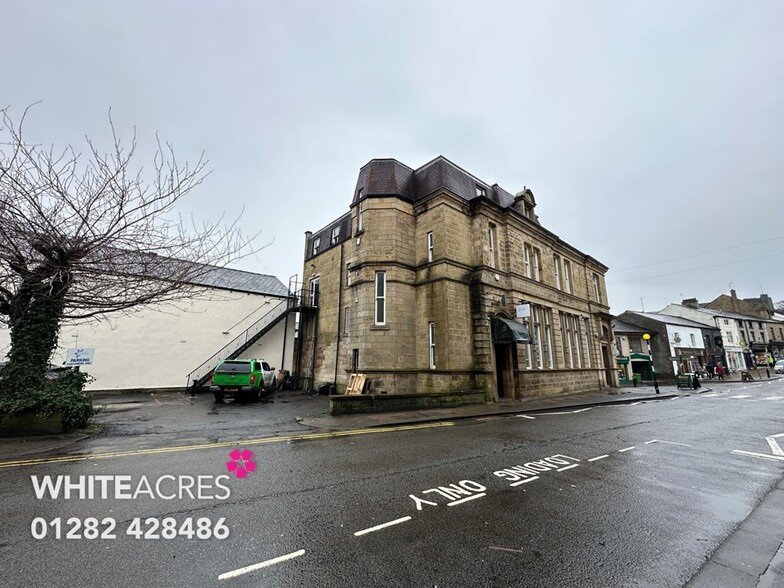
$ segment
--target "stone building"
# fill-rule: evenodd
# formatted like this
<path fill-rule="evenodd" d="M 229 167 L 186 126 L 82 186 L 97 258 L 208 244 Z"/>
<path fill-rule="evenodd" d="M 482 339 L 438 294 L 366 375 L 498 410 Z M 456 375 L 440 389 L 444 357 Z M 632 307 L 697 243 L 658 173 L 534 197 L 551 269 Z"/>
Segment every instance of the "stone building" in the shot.
<path fill-rule="evenodd" d="M 776 312 L 772 298 L 765 293 L 756 298 L 738 298 L 736 291 L 732 288 L 729 295 L 722 294 L 704 306 L 710 309 L 729 311 L 737 314 L 748 315 L 738 321 L 743 333 L 743 345 L 748 367 L 761 366 L 767 365 L 767 358 L 770 354 L 776 359 L 784 356 L 784 326 Z"/>
<path fill-rule="evenodd" d="M 479 179 L 440 156 L 415 170 L 393 159 L 374 159 L 361 168 L 349 211 L 319 231 L 306 233 L 304 272 L 307 303 L 301 316 L 298 373 L 319 383 L 334 382 L 342 391 L 350 373 L 366 373 L 373 393 L 393 393 L 482 389 L 497 397 L 508 398 L 586 390 L 617 385 L 612 353 L 612 335 L 605 283 L 606 266 L 572 246 L 542 226 L 537 215 L 534 194 L 527 188 L 515 195 Z"/>
<path fill-rule="evenodd" d="M 716 341 L 721 339 L 721 330 L 706 323 L 688 319 L 678 315 L 672 314 L 626 311 L 616 317 L 619 323 L 638 326 L 651 335 L 651 359 L 654 364 L 657 377 L 662 381 L 674 381 L 676 375 L 697 372 L 704 372 L 707 365 L 714 364 L 722 359 L 721 352 L 717 350 Z"/>

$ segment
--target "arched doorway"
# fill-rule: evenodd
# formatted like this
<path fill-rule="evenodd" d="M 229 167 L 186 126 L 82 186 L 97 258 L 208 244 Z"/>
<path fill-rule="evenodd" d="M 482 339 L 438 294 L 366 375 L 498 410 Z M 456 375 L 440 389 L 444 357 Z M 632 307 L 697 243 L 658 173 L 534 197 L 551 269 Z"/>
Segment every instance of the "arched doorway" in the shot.
<path fill-rule="evenodd" d="M 491 330 L 493 349 L 496 386 L 498 398 L 515 398 L 515 371 L 517 367 L 517 344 L 531 344 L 530 333 L 525 325 L 510 318 L 504 314 L 499 314 L 491 318 Z"/>

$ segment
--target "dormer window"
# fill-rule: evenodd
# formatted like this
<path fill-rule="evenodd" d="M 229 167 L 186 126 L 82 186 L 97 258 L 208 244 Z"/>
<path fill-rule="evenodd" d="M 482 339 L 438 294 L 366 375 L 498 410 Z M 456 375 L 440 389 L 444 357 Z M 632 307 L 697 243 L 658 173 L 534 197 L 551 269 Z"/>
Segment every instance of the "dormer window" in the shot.
<path fill-rule="evenodd" d="M 313 255 L 317 254 L 320 248 L 320 244 L 321 240 L 320 236 L 314 238 L 312 248 Z"/>
<path fill-rule="evenodd" d="M 331 238 L 331 244 L 335 244 L 338 242 L 340 234 L 340 226 L 337 226 L 332 229 Z"/>
<path fill-rule="evenodd" d="M 476 193 L 477 197 L 486 197 L 486 190 L 484 187 L 477 185 L 476 188 Z"/>

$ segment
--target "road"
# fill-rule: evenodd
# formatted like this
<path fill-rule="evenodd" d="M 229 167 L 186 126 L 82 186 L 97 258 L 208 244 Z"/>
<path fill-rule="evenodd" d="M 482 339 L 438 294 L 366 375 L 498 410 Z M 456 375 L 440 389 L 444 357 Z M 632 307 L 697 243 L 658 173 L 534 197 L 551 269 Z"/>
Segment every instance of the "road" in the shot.
<path fill-rule="evenodd" d="M 181 448 L 135 448 L 66 461 L 25 462 L 0 468 L 0 574 L 3 586 L 441 586 L 684 586 L 731 533 L 784 479 L 784 461 L 774 459 L 784 428 L 784 384 L 778 381 L 656 402 L 344 432 L 265 437 L 238 445 L 228 441 Z M 251 450 L 256 468 L 244 478 L 223 479 L 234 448 Z M 71 476 L 72 497 L 36 496 L 32 475 L 40 485 L 46 477 Z M 105 483 L 109 498 L 78 498 L 78 476 L 93 477 L 95 496 Z M 85 539 L 83 524 L 93 516 L 105 538 Z M 161 538 L 158 523 L 168 516 L 171 538 Z M 78 519 L 77 539 L 63 537 Z M 225 524 L 228 538 L 211 536 Z M 184 483 L 183 497 L 167 499 Z M 136 498 L 114 498 L 118 486 L 121 495 L 137 493 Z M 59 517 L 62 538 L 55 538 Z"/>

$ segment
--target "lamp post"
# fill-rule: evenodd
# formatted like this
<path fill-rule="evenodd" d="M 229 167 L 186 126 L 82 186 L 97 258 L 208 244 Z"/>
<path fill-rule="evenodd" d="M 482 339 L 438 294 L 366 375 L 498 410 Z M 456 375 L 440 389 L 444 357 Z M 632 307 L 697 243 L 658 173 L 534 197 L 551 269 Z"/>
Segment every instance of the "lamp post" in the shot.
<path fill-rule="evenodd" d="M 651 336 L 647 333 L 643 334 L 643 339 L 646 341 L 647 345 L 648 352 L 651 370 L 653 377 L 654 386 L 656 395 L 660 393 L 656 376 L 655 367 L 653 361 L 651 350 L 650 341 Z"/>

